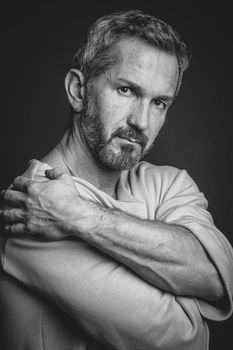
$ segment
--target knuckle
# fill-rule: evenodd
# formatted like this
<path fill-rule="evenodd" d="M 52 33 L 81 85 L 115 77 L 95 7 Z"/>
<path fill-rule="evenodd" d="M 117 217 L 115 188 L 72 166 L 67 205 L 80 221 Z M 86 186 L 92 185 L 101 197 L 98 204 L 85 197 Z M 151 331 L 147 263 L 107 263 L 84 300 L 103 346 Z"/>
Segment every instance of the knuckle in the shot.
<path fill-rule="evenodd" d="M 39 163 L 38 160 L 34 159 L 30 159 L 32 160 L 29 160 L 28 165 L 33 168 Z"/>
<path fill-rule="evenodd" d="M 18 210 L 20 211 L 17 211 L 17 220 L 21 222 L 25 222 L 25 214 L 22 210 Z"/>
<path fill-rule="evenodd" d="M 7 221 L 9 215 L 9 211 L 6 209 L 2 211 L 2 216 L 5 221 Z"/>
<path fill-rule="evenodd" d="M 33 225 L 30 219 L 31 218 L 27 218 L 26 222 L 24 224 L 25 232 L 30 233 L 32 232 Z"/>
<path fill-rule="evenodd" d="M 14 184 L 18 184 L 21 180 L 21 176 L 18 176 L 14 178 L 13 183 Z"/>
<path fill-rule="evenodd" d="M 12 233 L 16 233 L 17 231 L 17 225 L 15 224 L 13 225 L 11 225 L 9 226 L 11 234 Z"/>
<path fill-rule="evenodd" d="M 31 206 L 31 201 L 30 197 L 27 197 L 24 202 L 24 206 L 26 210 L 29 210 Z"/>
<path fill-rule="evenodd" d="M 29 180 L 27 186 L 27 191 L 29 194 L 33 194 L 36 193 L 36 184 L 32 181 L 34 180 Z"/>
<path fill-rule="evenodd" d="M 30 191 L 34 189 L 33 181 L 32 180 L 28 180 L 26 187 L 28 191 Z"/>
<path fill-rule="evenodd" d="M 31 217 L 29 216 L 32 215 L 33 215 L 34 205 L 35 205 L 34 200 L 30 197 L 30 193 L 29 196 L 25 199 L 23 209 L 24 209 L 24 213 L 27 218 Z"/>

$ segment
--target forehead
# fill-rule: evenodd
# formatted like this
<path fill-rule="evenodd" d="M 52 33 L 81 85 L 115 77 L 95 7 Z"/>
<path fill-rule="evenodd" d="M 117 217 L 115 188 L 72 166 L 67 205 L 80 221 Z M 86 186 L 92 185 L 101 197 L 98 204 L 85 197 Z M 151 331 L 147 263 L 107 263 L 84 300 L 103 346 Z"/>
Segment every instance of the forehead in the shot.
<path fill-rule="evenodd" d="M 122 78 L 128 80 L 133 80 L 133 82 L 145 88 L 148 88 L 155 93 L 162 89 L 161 93 L 174 94 L 176 90 L 179 73 L 179 69 L 177 59 L 175 55 L 167 53 L 138 38 L 126 38 L 121 40 L 114 46 L 114 54 L 118 56 L 117 63 L 108 71 L 113 79 Z"/>

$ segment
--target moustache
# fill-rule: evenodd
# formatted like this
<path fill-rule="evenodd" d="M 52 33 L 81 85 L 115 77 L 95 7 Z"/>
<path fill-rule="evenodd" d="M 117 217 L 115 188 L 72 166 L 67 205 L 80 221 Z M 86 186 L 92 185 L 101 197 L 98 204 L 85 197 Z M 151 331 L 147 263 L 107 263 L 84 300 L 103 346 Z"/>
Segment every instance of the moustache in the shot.
<path fill-rule="evenodd" d="M 148 137 L 141 132 L 141 131 L 134 129 L 131 127 L 123 128 L 125 127 L 120 127 L 111 135 L 111 139 L 110 141 L 115 137 L 125 138 L 130 140 L 131 139 L 140 144 L 142 148 L 143 149 L 144 149 L 148 142 Z"/>

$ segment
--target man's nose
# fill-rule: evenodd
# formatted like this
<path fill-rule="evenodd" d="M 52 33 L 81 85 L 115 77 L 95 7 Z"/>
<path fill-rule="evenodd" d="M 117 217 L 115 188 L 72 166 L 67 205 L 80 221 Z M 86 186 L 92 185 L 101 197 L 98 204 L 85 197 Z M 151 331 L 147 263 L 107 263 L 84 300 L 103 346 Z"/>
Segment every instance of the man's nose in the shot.
<path fill-rule="evenodd" d="M 143 131 L 147 129 L 149 125 L 149 121 L 150 105 L 151 104 L 146 101 L 139 101 L 133 108 L 128 119 L 128 124 L 135 127 L 140 130 Z"/>

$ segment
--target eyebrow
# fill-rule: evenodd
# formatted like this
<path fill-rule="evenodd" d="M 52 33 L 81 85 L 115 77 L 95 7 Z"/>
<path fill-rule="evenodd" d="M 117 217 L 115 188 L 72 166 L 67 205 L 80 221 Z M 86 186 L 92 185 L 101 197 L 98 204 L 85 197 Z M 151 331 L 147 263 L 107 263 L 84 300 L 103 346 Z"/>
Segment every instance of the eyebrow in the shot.
<path fill-rule="evenodd" d="M 124 78 L 118 78 L 117 81 L 125 84 L 130 87 L 134 89 L 135 92 L 139 95 L 145 94 L 144 93 L 145 91 L 141 86 L 134 82 Z M 176 96 L 164 95 L 159 95 L 154 99 L 160 99 L 164 101 L 172 103 L 174 101 L 175 97 Z"/>

